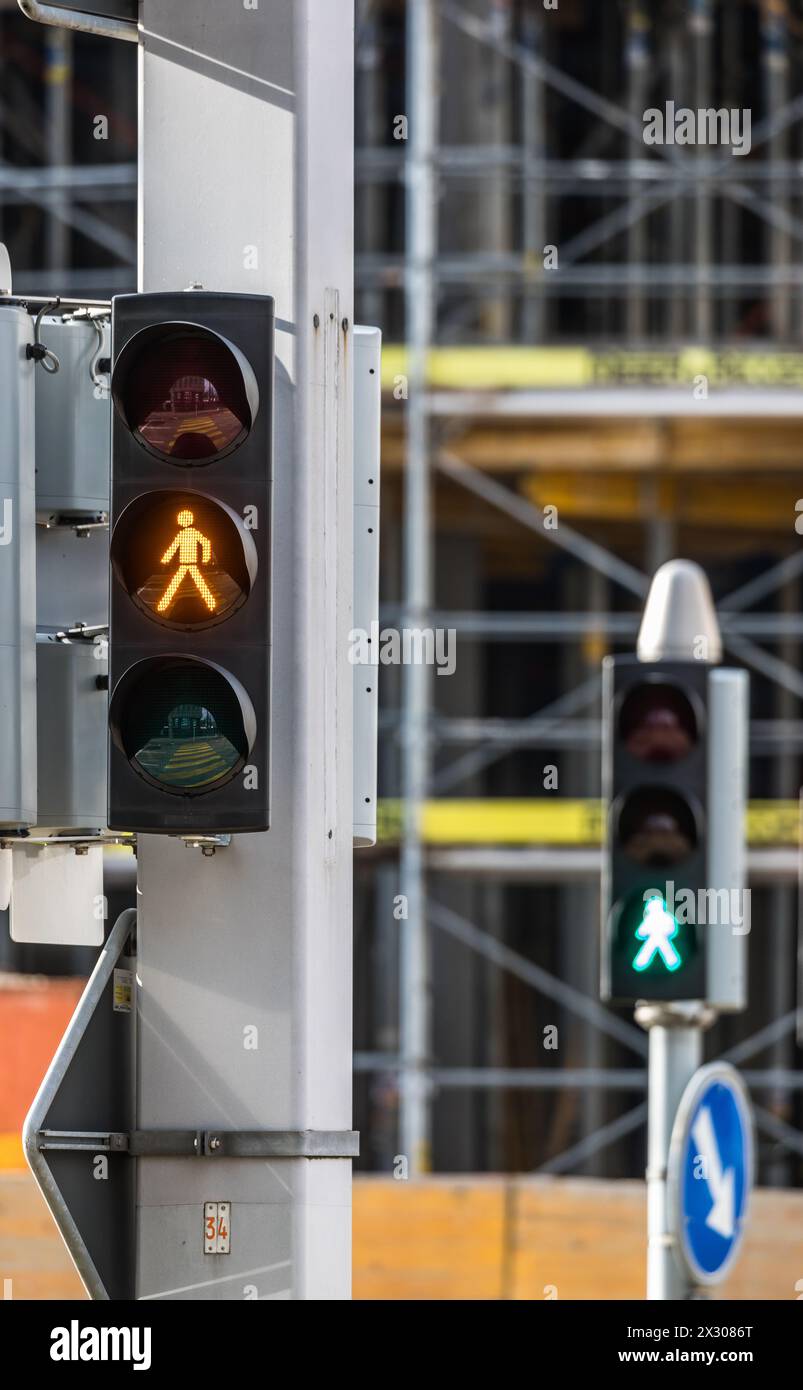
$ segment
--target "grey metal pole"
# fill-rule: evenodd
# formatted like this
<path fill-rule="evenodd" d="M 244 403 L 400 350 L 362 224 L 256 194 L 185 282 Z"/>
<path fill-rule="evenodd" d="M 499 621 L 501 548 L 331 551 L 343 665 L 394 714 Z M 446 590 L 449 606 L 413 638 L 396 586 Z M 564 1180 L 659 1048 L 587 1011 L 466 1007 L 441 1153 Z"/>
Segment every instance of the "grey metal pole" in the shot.
<path fill-rule="evenodd" d="M 406 303 L 408 358 L 408 387 L 404 538 L 404 620 L 411 629 L 427 623 L 432 595 L 430 464 L 429 418 L 426 399 L 427 359 L 433 331 L 433 263 L 437 239 L 436 179 L 433 160 L 436 135 L 438 95 L 438 56 L 434 0 L 408 0 L 407 59 L 407 98 L 409 138 L 407 161 Z M 429 729 L 430 671 L 425 664 L 410 664 L 404 668 L 402 724 L 402 787 L 405 806 L 400 862 L 400 890 L 407 900 L 407 916 L 400 924 L 400 1050 L 402 1059 L 400 1144 L 411 1176 L 430 1167 L 429 1062 L 429 979 L 425 880 L 420 821 L 429 781 Z"/>

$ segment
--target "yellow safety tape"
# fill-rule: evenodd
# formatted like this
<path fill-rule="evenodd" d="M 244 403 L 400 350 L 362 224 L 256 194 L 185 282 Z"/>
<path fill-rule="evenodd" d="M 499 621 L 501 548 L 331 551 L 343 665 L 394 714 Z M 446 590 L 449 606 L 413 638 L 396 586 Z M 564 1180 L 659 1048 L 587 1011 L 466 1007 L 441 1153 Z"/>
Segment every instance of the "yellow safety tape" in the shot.
<path fill-rule="evenodd" d="M 420 834 L 424 843 L 434 845 L 479 844 L 598 845 L 602 842 L 604 826 L 604 807 L 602 801 L 573 799 L 478 799 L 431 800 L 425 803 L 421 811 Z M 797 800 L 751 801 L 746 815 L 746 838 L 750 845 L 797 845 L 800 841 L 800 814 Z M 378 807 L 378 840 L 383 843 L 394 843 L 400 839 L 403 827 L 403 806 L 399 800 L 380 800 Z"/>
<path fill-rule="evenodd" d="M 638 385 L 693 387 L 702 375 L 712 387 L 751 386 L 803 388 L 803 352 L 713 352 L 701 347 L 688 347 L 678 352 L 615 350 L 593 352 L 584 348 L 537 348 L 510 346 L 482 346 L 478 347 L 435 347 L 429 352 L 427 378 L 430 388 L 461 390 L 550 389 Z M 383 348 L 381 374 L 383 389 L 404 400 L 408 357 L 405 346 L 392 344 Z"/>

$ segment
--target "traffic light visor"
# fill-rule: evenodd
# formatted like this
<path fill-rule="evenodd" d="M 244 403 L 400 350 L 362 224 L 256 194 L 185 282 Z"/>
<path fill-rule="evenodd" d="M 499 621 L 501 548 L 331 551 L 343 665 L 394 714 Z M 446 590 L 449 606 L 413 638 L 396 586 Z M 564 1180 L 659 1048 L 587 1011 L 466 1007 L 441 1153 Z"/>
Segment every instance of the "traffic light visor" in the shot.
<path fill-rule="evenodd" d="M 207 329 L 191 323 L 169 323 L 149 327 L 132 336 L 119 353 L 112 377 L 112 395 L 117 411 L 136 439 L 154 456 L 182 467 L 202 466 L 226 457 L 239 447 L 250 433 L 259 405 L 257 381 L 247 359 L 231 342 Z"/>

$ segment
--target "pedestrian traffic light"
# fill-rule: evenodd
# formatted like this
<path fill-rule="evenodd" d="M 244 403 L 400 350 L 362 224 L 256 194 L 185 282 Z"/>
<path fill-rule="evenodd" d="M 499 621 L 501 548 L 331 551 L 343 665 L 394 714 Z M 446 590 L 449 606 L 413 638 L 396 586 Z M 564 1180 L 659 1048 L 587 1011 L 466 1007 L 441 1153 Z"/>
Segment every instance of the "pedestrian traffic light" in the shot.
<path fill-rule="evenodd" d="M 607 812 L 606 850 L 603 877 L 602 997 L 622 1001 L 697 999 L 707 998 L 705 922 L 700 920 L 699 904 L 708 905 L 708 684 L 711 667 L 699 661 L 661 661 L 645 664 L 632 657 L 608 657 L 603 664 L 603 791 Z"/>
<path fill-rule="evenodd" d="M 265 830 L 269 825 L 272 419 L 274 303 L 270 297 L 191 292 L 117 296 L 112 308 L 112 429 L 109 828 L 188 834 Z"/>

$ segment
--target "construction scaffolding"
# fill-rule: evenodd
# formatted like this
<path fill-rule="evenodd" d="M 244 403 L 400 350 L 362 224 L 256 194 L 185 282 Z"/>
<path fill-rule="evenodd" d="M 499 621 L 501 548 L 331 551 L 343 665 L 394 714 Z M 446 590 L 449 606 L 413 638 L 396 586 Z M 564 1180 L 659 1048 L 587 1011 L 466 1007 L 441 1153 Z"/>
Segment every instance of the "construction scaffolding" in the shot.
<path fill-rule="evenodd" d="M 781 1186 L 803 1181 L 803 1100 L 795 1034 L 799 791 L 803 748 L 799 515 L 799 422 L 803 414 L 803 206 L 803 3 L 764 0 L 356 0 L 358 318 L 384 329 L 383 615 L 387 625 L 455 629 L 457 675 L 442 681 L 429 667 L 382 668 L 381 845 L 356 857 L 357 1118 L 367 1167 L 388 1170 L 404 1154 L 410 1171 L 487 1169 L 632 1175 L 642 1172 L 646 1038 L 629 1019 L 601 1006 L 598 997 L 599 667 L 607 651 L 631 647 L 650 573 L 673 554 L 701 560 L 711 576 L 728 653 L 753 671 L 750 875 L 754 893 L 749 1012 L 719 1024 L 708 1040 L 712 1053 L 745 1063 L 762 1133 L 760 1181 Z M 133 46 L 26 24 L 12 0 L 0 0 L 0 239 L 9 244 L 18 291 L 109 295 L 136 286 L 136 84 Z M 672 100 L 677 107 L 751 111 L 750 149 L 644 144 L 644 113 Z M 558 1051 L 544 1050 L 544 1028 L 558 1026 Z"/>
<path fill-rule="evenodd" d="M 793 252 L 803 232 L 792 179 L 803 117 L 802 13 L 784 4 L 565 4 L 408 0 L 407 5 L 358 6 L 358 163 L 363 313 L 403 334 L 407 352 L 386 356 L 386 463 L 404 473 L 402 528 L 395 547 L 384 524 L 387 596 L 394 591 L 393 563 L 404 577 L 386 621 L 413 627 L 454 628 L 459 646 L 460 693 L 446 692 L 425 665 L 404 669 L 397 712 L 385 707 L 387 785 L 401 792 L 398 876 L 380 851 L 374 872 L 378 973 L 365 1019 L 373 1044 L 357 1054 L 376 1165 L 404 1154 L 410 1169 L 535 1166 L 539 1171 L 636 1172 L 646 1106 L 616 1104 L 615 1093 L 644 1091 L 646 1071 L 620 1063 L 646 1054 L 645 1035 L 597 1002 L 599 829 L 564 829 L 565 844 L 548 832 L 566 793 L 597 797 L 599 659 L 612 645 L 631 646 L 651 571 L 675 553 L 701 559 L 713 575 L 727 652 L 759 676 L 751 741 L 754 790 L 772 804 L 754 808 L 750 869 L 762 930 L 753 945 L 750 1013 L 716 1028 L 711 1055 L 767 1060 L 747 1076 L 756 1093 L 765 1183 L 793 1183 L 803 1173 L 794 982 L 801 730 L 799 578 L 803 565 L 795 534 L 795 470 L 801 274 Z M 750 158 L 725 150 L 644 145 L 644 112 L 665 102 L 751 110 Z M 543 652 L 547 674 L 523 700 L 537 713 L 496 714 L 491 662 L 507 686 Z M 544 1057 L 535 1020 L 548 999 L 567 1021 L 569 1059 Z M 529 1014 L 527 1044 L 511 1047 L 504 976 L 520 984 L 514 1007 Z M 561 788 L 550 812 L 534 751 L 550 751 Z M 489 570 L 507 572 L 511 606 L 481 600 Z M 397 1007 L 392 1002 L 393 927 L 400 961 Z M 403 896 L 407 917 L 387 928 L 395 893 Z M 546 606 L 538 612 L 527 600 L 537 573 Z M 487 1021 L 487 1044 L 477 1041 L 477 1010 Z"/>

